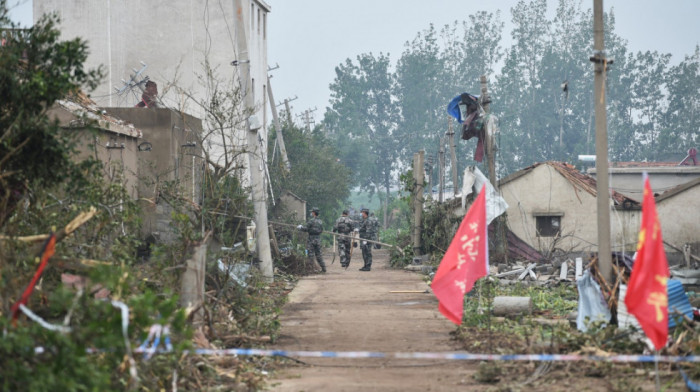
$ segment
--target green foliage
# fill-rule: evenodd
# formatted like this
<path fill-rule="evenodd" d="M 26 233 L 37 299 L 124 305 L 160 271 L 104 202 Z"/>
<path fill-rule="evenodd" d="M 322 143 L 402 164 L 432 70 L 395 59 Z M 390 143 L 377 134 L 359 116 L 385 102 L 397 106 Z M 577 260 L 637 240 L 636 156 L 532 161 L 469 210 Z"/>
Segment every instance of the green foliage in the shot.
<path fill-rule="evenodd" d="M 270 167 L 270 177 L 274 193 L 277 197 L 285 190 L 293 193 L 306 201 L 308 212 L 313 207 L 318 207 L 320 211 L 320 217 L 324 222 L 324 227 L 328 230 L 341 211 L 346 208 L 345 204 L 350 193 L 350 171 L 345 165 L 337 161 L 338 153 L 331 145 L 318 127 L 310 133 L 290 124 L 285 124 L 283 132 L 287 154 L 291 165 L 291 171 L 285 170 L 282 160 L 278 157 L 274 159 L 274 163 Z M 272 154 L 275 142 L 269 142 L 269 162 L 273 162 Z M 297 217 L 297 219 L 304 219 L 307 217 Z"/>
<path fill-rule="evenodd" d="M 352 170 L 353 184 L 370 193 L 383 191 L 386 203 L 390 198 L 391 187 L 397 183 L 393 172 L 398 168 L 402 146 L 397 134 L 397 126 L 399 119 L 399 110 L 393 99 L 394 77 L 390 70 L 390 60 L 388 55 L 375 56 L 370 53 L 357 56 L 356 63 L 348 59 L 336 68 L 336 78 L 330 86 L 331 92 L 331 107 L 325 114 L 324 125 L 331 133 L 331 139 L 339 154 L 340 162 Z"/>
<path fill-rule="evenodd" d="M 0 225 L 26 192 L 29 180 L 46 187 L 57 183 L 63 178 L 55 173 L 80 172 L 69 156 L 72 144 L 70 134 L 58 131 L 58 125 L 47 117 L 46 112 L 55 101 L 85 85 L 90 88 L 95 87 L 101 72 L 94 70 L 84 70 L 83 65 L 88 53 L 86 43 L 79 39 L 60 41 L 57 28 L 58 18 L 50 15 L 42 17 L 29 30 L 16 30 L 7 37 L 3 36 L 4 43 L 0 48 L 0 105 L 0 168 L 0 180 Z M 0 0 L 0 26 L 14 27 L 7 17 L 7 0 Z"/>
<path fill-rule="evenodd" d="M 453 213 L 453 206 L 449 203 L 440 203 L 429 201 L 423 211 L 422 234 L 421 242 L 423 247 L 424 254 L 443 254 L 445 253 L 461 222 L 463 216 L 458 216 Z"/>
<path fill-rule="evenodd" d="M 510 9 L 513 44 L 505 49 L 501 47 L 503 24 L 500 15 L 479 11 L 439 30 L 431 25 L 406 43 L 393 71 L 387 57 L 363 53 L 336 66 L 336 77 L 331 87 L 331 105 L 324 118 L 325 127 L 334 133 L 333 140 L 341 155 L 341 161 L 352 169 L 355 183 L 367 189 L 386 186 L 381 173 L 396 176 L 396 169 L 410 167 L 412 154 L 422 149 L 426 151 L 426 162 L 435 161 L 447 127 L 445 108 L 449 101 L 462 92 L 480 93 L 479 76 L 488 76 L 492 113 L 499 119 L 498 148 L 498 173 L 501 177 L 537 162 L 552 160 L 575 162 L 579 154 L 592 154 L 595 150 L 593 67 L 589 60 L 593 38 L 591 8 L 577 0 L 557 0 L 554 18 L 547 12 L 549 0 L 525 0 Z M 607 67 L 606 90 L 610 160 L 621 161 L 680 161 L 698 141 L 698 53 L 690 54 L 677 66 L 669 67 L 669 54 L 655 52 L 630 53 L 627 41 L 616 34 L 613 9 L 604 14 L 606 55 L 615 62 Z M 459 170 L 465 159 L 470 165 L 476 141 L 457 141 L 458 164 L 448 163 L 447 170 Z M 436 175 L 436 166 L 427 164 L 426 173 Z M 392 167 L 380 158 L 389 156 Z M 504 64 L 496 75 L 497 63 Z M 459 139 L 459 125 L 453 127 Z"/>
<path fill-rule="evenodd" d="M 110 179 L 103 178 L 103 165 L 93 160 L 79 160 L 75 154 L 73 132 L 60 128 L 46 117 L 46 110 L 85 83 L 90 88 L 97 81 L 98 72 L 84 70 L 82 64 L 87 55 L 87 48 L 82 40 L 60 41 L 55 16 L 41 18 L 31 29 L 12 36 L 0 49 L 0 87 L 4 98 L 0 103 L 0 169 L 3 173 L 0 183 L 2 210 L 0 229 L 4 237 L 0 243 L 0 329 L 4 331 L 0 344 L 0 390 L 63 391 L 124 390 L 136 387 L 140 380 L 131 379 L 122 325 L 128 322 L 127 339 L 133 344 L 144 339 L 150 325 L 157 323 L 170 325 L 177 353 L 185 347 L 188 337 L 184 315 L 177 305 L 177 296 L 167 291 L 158 293 L 142 286 L 135 273 L 140 211 L 123 186 L 119 171 Z M 94 209 L 95 215 L 56 243 L 56 250 L 27 304 L 28 308 L 48 322 L 69 327 L 69 333 L 50 331 L 20 314 L 16 323 L 10 321 L 11 307 L 29 283 L 37 268 L 35 257 L 41 253 L 41 243 L 13 240 L 17 237 L 56 232 L 80 215 Z M 170 362 L 170 367 L 153 372 L 151 362 L 137 361 L 137 371 L 167 377 L 177 368 L 177 356 L 161 359 Z M 126 303 L 130 311 L 129 320 L 123 320 L 121 311 L 103 297 Z M 6 20 L 7 3 L 0 0 L 0 25 L 12 25 Z"/>

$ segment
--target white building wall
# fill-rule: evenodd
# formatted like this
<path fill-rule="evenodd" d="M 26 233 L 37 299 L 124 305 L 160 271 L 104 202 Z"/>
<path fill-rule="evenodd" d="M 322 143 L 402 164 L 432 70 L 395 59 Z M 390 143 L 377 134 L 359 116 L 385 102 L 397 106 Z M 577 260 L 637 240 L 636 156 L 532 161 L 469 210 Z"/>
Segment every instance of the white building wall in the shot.
<path fill-rule="evenodd" d="M 205 123 L 204 113 L 183 91 L 190 92 L 195 100 L 206 100 L 210 89 L 201 79 L 206 77 L 203 65 L 207 58 L 224 85 L 235 86 L 239 81 L 238 69 L 230 63 L 238 58 L 236 35 L 234 0 L 219 1 L 171 0 L 104 0 L 98 1 L 76 0 L 33 0 L 34 19 L 47 12 L 57 12 L 62 20 L 60 27 L 63 40 L 80 37 L 88 42 L 90 54 L 85 65 L 88 69 L 104 66 L 105 79 L 91 95 L 99 106 L 120 107 L 133 107 L 140 99 L 141 93 L 138 89 L 119 95 L 114 91 L 124 86 L 123 80 L 129 81 L 134 71 L 142 69 L 141 61 L 148 66 L 142 74 L 157 82 L 161 99 L 167 107 L 201 118 Z M 251 70 L 251 84 L 256 104 L 258 118 L 263 126 L 260 131 L 265 144 L 267 139 L 266 81 L 267 69 L 267 44 L 266 35 L 269 7 L 263 0 L 243 0 L 243 20 L 251 24 L 246 27 Z M 237 146 L 244 146 L 246 142 L 245 130 L 234 133 Z"/>
<path fill-rule="evenodd" d="M 545 253 L 553 246 L 567 252 L 597 252 L 597 211 L 596 198 L 590 193 L 582 189 L 576 188 L 554 168 L 546 164 L 541 164 L 528 173 L 502 185 L 501 193 L 509 206 L 507 211 L 509 228 L 519 237 L 538 250 Z M 635 241 L 639 225 L 639 211 L 630 211 L 614 209 L 611 212 L 611 246 L 613 251 L 633 250 L 636 245 Z M 561 225 L 562 239 L 553 245 L 553 237 L 538 237 L 536 231 L 536 214 L 561 214 Z"/>
<path fill-rule="evenodd" d="M 700 243 L 700 184 L 670 197 L 657 202 L 657 211 L 661 225 L 664 240 L 679 248 L 686 244 L 695 244 Z"/>

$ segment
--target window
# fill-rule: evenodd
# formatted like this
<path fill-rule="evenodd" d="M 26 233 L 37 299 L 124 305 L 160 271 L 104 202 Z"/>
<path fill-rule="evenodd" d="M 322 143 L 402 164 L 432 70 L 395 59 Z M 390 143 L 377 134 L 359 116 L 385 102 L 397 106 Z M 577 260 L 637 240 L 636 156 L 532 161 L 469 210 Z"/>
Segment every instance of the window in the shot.
<path fill-rule="evenodd" d="M 258 35 L 260 35 L 261 29 L 261 10 L 259 7 L 257 10 L 257 31 Z"/>
<path fill-rule="evenodd" d="M 266 21 L 267 13 L 264 13 L 263 16 L 263 38 L 265 41 L 266 37 L 266 28 L 267 24 Z"/>
<path fill-rule="evenodd" d="M 536 226 L 537 236 L 542 237 L 554 237 L 560 234 L 561 228 L 561 215 L 536 215 Z"/>

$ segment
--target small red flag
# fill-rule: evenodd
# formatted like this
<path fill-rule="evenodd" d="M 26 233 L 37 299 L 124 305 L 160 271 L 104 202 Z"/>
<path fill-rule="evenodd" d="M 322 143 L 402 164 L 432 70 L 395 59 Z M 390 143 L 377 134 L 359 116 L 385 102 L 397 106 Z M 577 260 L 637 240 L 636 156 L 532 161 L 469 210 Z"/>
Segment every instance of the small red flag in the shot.
<path fill-rule="evenodd" d="M 488 274 L 488 249 L 486 215 L 486 191 L 485 184 L 478 196 L 466 214 L 441 262 L 431 285 L 432 290 L 439 301 L 439 310 L 443 315 L 456 324 L 461 324 L 463 313 L 464 295 L 472 289 L 476 280 Z"/>
<path fill-rule="evenodd" d="M 625 302 L 629 312 L 635 316 L 647 336 L 658 350 L 666 345 L 668 336 L 668 312 L 667 281 L 670 275 L 662 237 L 661 228 L 656 209 L 655 202 L 648 178 L 645 178 L 644 193 L 643 197 L 641 226 L 638 238 L 637 253 L 628 286 Z"/>

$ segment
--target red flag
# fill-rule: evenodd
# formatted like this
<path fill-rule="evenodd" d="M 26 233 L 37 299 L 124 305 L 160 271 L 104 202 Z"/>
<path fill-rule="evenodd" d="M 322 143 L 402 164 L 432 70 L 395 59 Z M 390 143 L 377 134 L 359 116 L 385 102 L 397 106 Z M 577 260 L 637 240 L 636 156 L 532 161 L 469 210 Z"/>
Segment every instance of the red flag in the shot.
<path fill-rule="evenodd" d="M 641 224 L 638 240 L 636 256 L 628 286 L 625 302 L 629 312 L 635 316 L 646 334 L 658 350 L 666 345 L 668 336 L 668 312 L 667 281 L 670 275 L 666 255 L 664 249 L 660 224 L 656 209 L 655 202 L 648 178 L 645 179 Z"/>
<path fill-rule="evenodd" d="M 439 310 L 443 315 L 456 324 L 462 323 L 464 295 L 472 289 L 475 282 L 480 278 L 488 274 L 488 249 L 486 215 L 486 189 L 484 185 L 478 196 L 466 214 L 441 262 L 431 285 L 432 290 L 439 301 Z"/>

